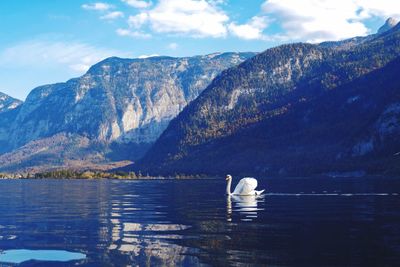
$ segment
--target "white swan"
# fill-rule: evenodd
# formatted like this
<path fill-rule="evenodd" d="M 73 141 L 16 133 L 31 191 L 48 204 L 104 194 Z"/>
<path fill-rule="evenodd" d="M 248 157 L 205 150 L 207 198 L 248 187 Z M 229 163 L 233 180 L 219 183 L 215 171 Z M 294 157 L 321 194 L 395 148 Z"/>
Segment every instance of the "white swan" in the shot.
<path fill-rule="evenodd" d="M 232 176 L 227 174 L 226 179 L 227 183 L 226 192 L 227 195 L 258 195 L 262 194 L 265 190 L 262 190 L 258 191 L 254 189 L 256 189 L 258 184 L 256 179 L 255 178 L 247 177 L 241 179 L 235 188 L 235 189 L 232 194 L 231 190 Z"/>

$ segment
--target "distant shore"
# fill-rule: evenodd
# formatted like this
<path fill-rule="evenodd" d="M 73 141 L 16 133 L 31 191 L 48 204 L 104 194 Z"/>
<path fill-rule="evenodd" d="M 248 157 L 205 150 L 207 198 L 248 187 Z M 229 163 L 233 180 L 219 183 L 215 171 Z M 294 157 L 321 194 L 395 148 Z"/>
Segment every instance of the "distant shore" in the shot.
<path fill-rule="evenodd" d="M 152 176 L 148 174 L 137 173 L 133 172 L 126 172 L 118 171 L 114 172 L 92 171 L 86 171 L 64 170 L 58 170 L 54 171 L 35 173 L 0 173 L 0 179 L 84 179 L 88 180 L 93 179 L 110 179 L 133 180 L 140 180 L 181 179 L 194 179 L 217 178 L 215 177 L 210 177 L 210 175 L 196 175 L 176 174 L 168 176 Z"/>
<path fill-rule="evenodd" d="M 164 176 L 159 175 L 157 176 L 146 174 L 131 172 L 126 172 L 120 171 L 112 172 L 85 170 L 87 171 L 65 170 L 57 170 L 53 171 L 36 173 L 0 173 L 0 180 L 38 179 L 37 180 L 43 179 L 64 180 L 94 180 L 99 179 L 122 180 L 180 180 L 203 179 L 221 179 L 225 177 L 224 175 L 194 174 L 196 175 L 180 174 L 176 174 Z M 368 179 L 400 179 L 400 175 L 380 174 L 371 174 L 355 175 L 352 173 L 344 173 L 340 175 L 336 172 L 334 176 L 330 173 L 310 175 L 300 176 L 291 176 L 267 175 L 269 176 L 261 175 L 233 175 L 236 177 L 240 177 L 240 178 L 249 176 L 264 179 L 302 179 L 306 178 L 313 179 L 332 179 L 336 180 L 357 178 Z"/>

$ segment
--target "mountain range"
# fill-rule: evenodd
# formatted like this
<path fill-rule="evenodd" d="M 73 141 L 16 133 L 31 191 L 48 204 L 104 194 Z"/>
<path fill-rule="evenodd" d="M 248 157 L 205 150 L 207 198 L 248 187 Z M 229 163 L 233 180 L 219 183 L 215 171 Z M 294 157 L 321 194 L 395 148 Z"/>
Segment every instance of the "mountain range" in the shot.
<path fill-rule="evenodd" d="M 134 168 L 159 174 L 191 173 L 219 174 L 223 173 L 294 176 L 319 174 L 338 175 L 345 173 L 355 174 L 400 173 L 400 78 L 398 74 L 400 69 L 400 24 L 374 35 L 334 43 L 312 44 L 298 43 L 271 48 L 237 66 L 224 71 L 212 81 L 210 85 L 173 120 L 155 144 Z"/>
<path fill-rule="evenodd" d="M 140 59 L 109 58 L 91 67 L 84 76 L 61 83 L 41 86 L 31 91 L 24 103 L 20 103 L 12 112 L 0 114 L 0 121 L 5 121 L 2 125 L 0 166 L 0 170 L 43 169 L 60 167 L 93 168 L 95 164 L 105 165 L 111 161 L 126 160 L 134 160 L 141 156 L 158 137 L 176 115 L 206 87 L 213 78 L 223 70 L 254 56 L 254 53 L 217 53 L 208 55 L 182 58 L 162 57 L 155 57 Z"/>
<path fill-rule="evenodd" d="M 389 18 L 376 34 L 339 41 L 316 44 L 299 43 L 282 45 L 259 53 L 217 53 L 209 55 L 183 58 L 157 57 L 142 59 L 109 58 L 91 67 L 84 76 L 61 83 L 34 88 L 24 103 L 0 94 L 0 171 L 39 171 L 62 168 L 85 169 L 116 169 L 140 171 L 156 175 L 191 174 L 206 174 L 275 175 L 290 176 L 323 174 L 332 176 L 374 174 L 400 174 L 400 79 L 397 74 L 400 66 L 400 24 Z"/>

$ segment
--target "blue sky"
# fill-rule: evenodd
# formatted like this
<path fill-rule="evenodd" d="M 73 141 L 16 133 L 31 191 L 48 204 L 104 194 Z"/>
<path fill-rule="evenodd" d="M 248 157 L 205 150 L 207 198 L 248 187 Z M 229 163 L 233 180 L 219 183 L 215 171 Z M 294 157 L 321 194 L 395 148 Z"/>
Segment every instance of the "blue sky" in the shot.
<path fill-rule="evenodd" d="M 304 41 L 313 42 L 345 39 L 353 36 L 374 33 L 389 16 L 400 18 L 400 2 L 391 0 L 150 0 L 109 0 L 99 1 L 77 0 L 1 0 L 0 5 L 0 91 L 23 100 L 34 87 L 48 83 L 61 82 L 82 75 L 93 64 L 109 56 L 132 57 L 155 55 L 188 56 L 228 51 L 260 51 L 283 43 Z"/>

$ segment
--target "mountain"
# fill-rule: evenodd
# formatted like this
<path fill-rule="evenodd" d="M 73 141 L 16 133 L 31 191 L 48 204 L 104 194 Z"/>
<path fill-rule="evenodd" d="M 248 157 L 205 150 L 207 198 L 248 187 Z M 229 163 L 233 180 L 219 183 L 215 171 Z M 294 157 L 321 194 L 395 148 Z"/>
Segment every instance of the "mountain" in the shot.
<path fill-rule="evenodd" d="M 209 86 L 175 118 L 142 160 L 131 168 L 157 174 L 194 173 L 222 174 L 227 173 L 269 175 L 304 175 L 340 172 L 376 173 L 391 172 L 400 172 L 400 142 L 398 137 L 400 133 L 400 80 L 398 76 L 400 49 L 400 23 L 388 31 L 375 35 L 360 43 L 339 50 L 334 46 L 303 44 L 291 44 L 269 49 L 235 67 L 225 70 L 213 80 Z"/>
<path fill-rule="evenodd" d="M 34 173 L 42 171 L 48 171 L 62 168 L 71 169 L 79 169 L 104 170 L 112 169 L 125 166 L 131 161 L 121 161 L 113 162 L 105 160 L 103 152 L 105 148 L 104 145 L 96 145 L 92 143 L 90 139 L 76 134 L 66 133 L 59 133 L 47 138 L 44 138 L 33 141 L 11 152 L 0 155 L 0 166 L 3 171 L 14 172 L 25 172 Z"/>
<path fill-rule="evenodd" d="M 11 97 L 1 92 L 0 93 L 0 114 L 11 110 L 15 109 L 22 104 L 22 101 L 19 100 Z"/>
<path fill-rule="evenodd" d="M 7 141 L 9 129 L 9 127 L 15 118 L 17 111 L 22 103 L 22 101 L 18 100 L 0 92 L 0 153 L 2 152 L 7 145 Z"/>
<path fill-rule="evenodd" d="M 109 58 L 91 67 L 85 75 L 62 83 L 40 86 L 32 91 L 16 113 L 9 116 L 9 129 L 2 139 L 7 141 L 2 150 L 9 153 L 0 157 L 0 170 L 31 168 L 38 164 L 61 166 L 66 162 L 75 161 L 84 161 L 95 159 L 96 163 L 127 159 L 134 160 L 143 154 L 146 150 L 159 136 L 173 118 L 208 85 L 213 78 L 224 69 L 234 66 L 255 55 L 254 53 L 216 53 L 211 55 L 180 58 L 164 57 L 154 57 L 143 59 L 135 59 Z M 74 136 L 69 143 L 63 138 L 63 146 L 58 145 L 61 136 Z M 60 154 L 60 158 L 54 157 L 61 150 L 70 152 Z M 53 146 L 48 144 L 58 144 Z"/>
<path fill-rule="evenodd" d="M 398 24 L 397 20 L 393 18 L 388 18 L 385 23 L 385 24 L 381 26 L 378 30 L 376 34 L 373 34 L 365 36 L 360 36 L 347 39 L 339 41 L 329 41 L 318 44 L 322 47 L 334 48 L 335 49 L 342 50 L 349 49 L 353 47 L 361 44 L 365 42 L 369 41 L 390 30 Z"/>
<path fill-rule="evenodd" d="M 391 29 L 396 26 L 399 22 L 397 19 L 391 17 L 387 19 L 384 25 L 379 28 L 377 33 L 380 34 L 381 34 Z"/>

